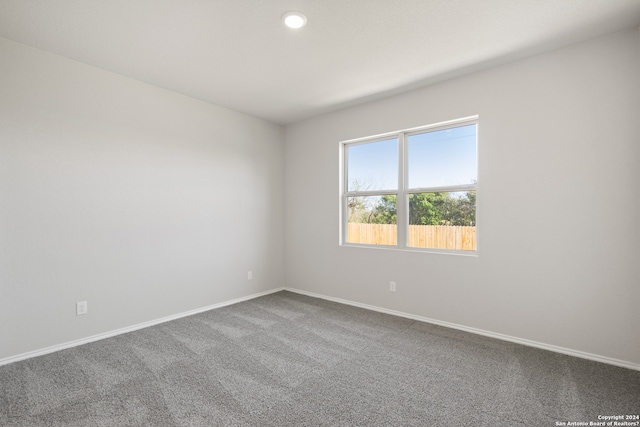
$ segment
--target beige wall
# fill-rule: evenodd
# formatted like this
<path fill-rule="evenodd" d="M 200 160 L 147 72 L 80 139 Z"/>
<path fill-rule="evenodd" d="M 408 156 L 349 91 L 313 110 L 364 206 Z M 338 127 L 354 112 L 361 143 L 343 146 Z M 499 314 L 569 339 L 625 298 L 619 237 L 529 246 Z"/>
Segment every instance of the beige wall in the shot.
<path fill-rule="evenodd" d="M 559 347 L 640 365 L 639 305 L 640 297 L 640 232 L 638 187 L 640 180 L 640 70 L 638 29 L 604 37 L 535 57 L 460 77 L 440 84 L 297 123 L 286 128 L 286 282 L 288 287 Z M 339 141 L 475 115 L 479 113 L 479 257 L 471 257 L 338 246 L 339 178 Z M 390 280 L 397 281 L 397 293 L 388 292 Z"/>
<path fill-rule="evenodd" d="M 0 38 L 0 359 L 146 322 L 283 286 L 283 131 L 281 127 L 15 43 Z M 75 316 L 75 301 L 88 301 L 88 316 Z M 247 270 L 253 270 L 253 281 L 247 281 Z"/>

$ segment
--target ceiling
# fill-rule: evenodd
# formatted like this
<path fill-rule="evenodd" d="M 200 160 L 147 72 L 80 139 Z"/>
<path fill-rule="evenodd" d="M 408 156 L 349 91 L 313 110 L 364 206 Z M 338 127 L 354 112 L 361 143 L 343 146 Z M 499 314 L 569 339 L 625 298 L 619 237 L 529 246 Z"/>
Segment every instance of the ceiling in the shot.
<path fill-rule="evenodd" d="M 401 92 L 471 71 L 517 59 L 616 31 L 640 25 L 640 0 L 179 0 L 0 0 L 0 36 L 12 40 L 180 93 L 281 124 L 286 124 L 355 104 Z M 297 31 L 282 26 L 281 15 L 288 10 L 300 10 L 307 15 L 308 25 Z"/>

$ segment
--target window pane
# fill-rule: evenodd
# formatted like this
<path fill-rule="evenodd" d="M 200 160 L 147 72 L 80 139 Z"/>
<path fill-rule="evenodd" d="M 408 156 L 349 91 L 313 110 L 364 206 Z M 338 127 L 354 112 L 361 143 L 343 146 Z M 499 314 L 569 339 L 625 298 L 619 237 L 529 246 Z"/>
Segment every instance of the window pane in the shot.
<path fill-rule="evenodd" d="M 358 191 L 393 190 L 398 188 L 398 142 L 397 138 L 369 143 L 347 146 L 347 174 L 348 191 Z"/>
<path fill-rule="evenodd" d="M 408 246 L 424 248 L 459 250 L 476 250 L 476 191 L 466 192 L 448 192 L 418 193 L 409 195 L 409 215 Z"/>
<path fill-rule="evenodd" d="M 347 242 L 351 243 L 355 243 L 379 245 L 397 245 L 397 207 L 395 195 L 385 195 L 381 196 L 369 196 L 347 197 L 348 216 L 347 227 Z"/>
<path fill-rule="evenodd" d="M 477 180 L 476 141 L 476 124 L 469 125 L 413 135 L 408 136 L 408 183 L 410 188 L 418 188 L 439 187 L 453 185 L 474 184 Z"/>

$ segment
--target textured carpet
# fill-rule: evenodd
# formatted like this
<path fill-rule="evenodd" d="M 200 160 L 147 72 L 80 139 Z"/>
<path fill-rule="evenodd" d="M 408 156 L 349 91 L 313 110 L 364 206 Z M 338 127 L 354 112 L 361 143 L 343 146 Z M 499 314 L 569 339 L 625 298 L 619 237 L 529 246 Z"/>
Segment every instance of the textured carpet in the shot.
<path fill-rule="evenodd" d="M 464 426 L 557 426 L 556 421 L 598 421 L 598 415 L 637 414 L 640 410 L 640 372 L 610 366 L 288 292 L 281 292 L 74 348 L 0 367 L 0 425 L 5 426 Z"/>

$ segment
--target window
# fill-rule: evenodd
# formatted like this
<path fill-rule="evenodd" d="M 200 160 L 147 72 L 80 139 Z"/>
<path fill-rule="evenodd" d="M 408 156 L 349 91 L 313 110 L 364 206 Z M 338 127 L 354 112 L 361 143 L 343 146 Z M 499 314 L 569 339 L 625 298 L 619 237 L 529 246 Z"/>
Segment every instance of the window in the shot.
<path fill-rule="evenodd" d="M 477 238 L 476 201 L 478 183 L 477 174 L 477 117 L 472 117 L 373 137 L 341 142 L 343 179 L 341 183 L 341 243 L 349 245 L 371 245 L 404 249 L 444 251 L 477 251 Z"/>

